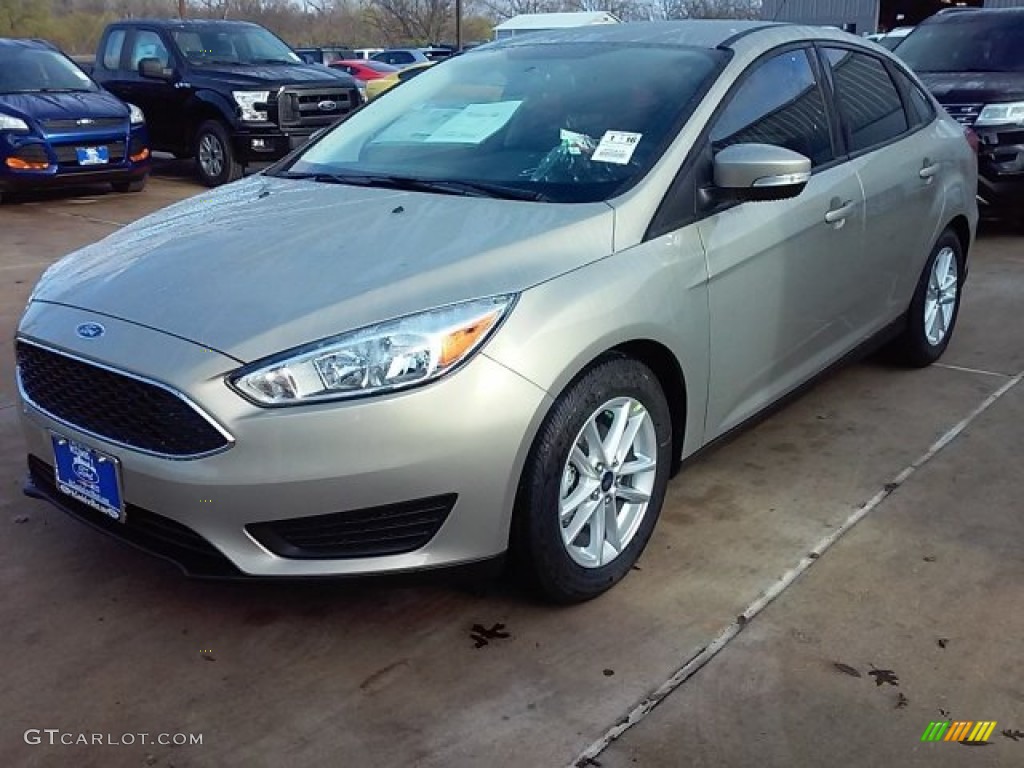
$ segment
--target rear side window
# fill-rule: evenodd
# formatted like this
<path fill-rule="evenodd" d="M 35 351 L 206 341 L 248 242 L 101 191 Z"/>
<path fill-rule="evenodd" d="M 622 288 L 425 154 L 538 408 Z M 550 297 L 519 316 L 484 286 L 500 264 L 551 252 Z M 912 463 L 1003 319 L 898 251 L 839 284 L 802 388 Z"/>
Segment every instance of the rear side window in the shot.
<path fill-rule="evenodd" d="M 102 63 L 104 68 L 108 70 L 119 70 L 121 58 L 126 33 L 124 29 L 115 29 L 108 35 L 102 56 Z"/>
<path fill-rule="evenodd" d="M 825 52 L 832 69 L 832 76 L 839 109 L 843 120 L 849 151 L 855 153 L 885 143 L 909 131 L 909 123 L 898 91 L 882 61 L 872 56 L 844 49 L 826 48 Z"/>
<path fill-rule="evenodd" d="M 820 166 L 834 159 L 828 117 L 822 92 L 805 49 L 784 52 L 755 64 L 714 124 L 711 132 L 712 148 L 716 152 L 730 145 L 745 143 L 765 143 L 785 147 L 811 158 L 813 166 Z"/>
<path fill-rule="evenodd" d="M 923 125 L 931 122 L 935 116 L 935 110 L 931 101 L 917 84 L 901 70 L 897 68 L 893 71 L 897 83 L 906 95 L 908 112 L 913 126 Z"/>

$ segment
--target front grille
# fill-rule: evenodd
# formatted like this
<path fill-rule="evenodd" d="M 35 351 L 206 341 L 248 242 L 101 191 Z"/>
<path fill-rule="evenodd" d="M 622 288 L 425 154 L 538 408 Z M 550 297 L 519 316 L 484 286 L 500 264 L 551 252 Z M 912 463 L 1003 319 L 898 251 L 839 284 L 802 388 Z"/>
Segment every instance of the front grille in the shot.
<path fill-rule="evenodd" d="M 447 518 L 457 499 L 456 493 L 417 500 L 345 512 L 251 524 L 245 529 L 270 551 L 282 557 L 297 559 L 324 559 L 370 557 L 408 553 L 420 548 L 430 541 Z"/>
<path fill-rule="evenodd" d="M 285 87 L 277 94 L 277 112 L 279 125 L 283 128 L 316 128 L 329 125 L 358 107 L 358 90 L 343 87 L 307 89 L 295 87 Z"/>
<path fill-rule="evenodd" d="M 205 539 L 193 530 L 174 521 L 133 504 L 126 504 L 124 523 L 112 519 L 57 489 L 53 466 L 31 454 L 28 459 L 30 484 L 25 490 L 29 495 L 44 498 L 81 521 L 149 552 L 171 560 L 180 566 L 188 575 L 208 577 L 242 577 L 241 573 L 215 548 Z"/>
<path fill-rule="evenodd" d="M 944 104 L 946 111 L 956 120 L 960 123 L 967 126 L 973 126 L 982 110 L 985 104 Z"/>
<path fill-rule="evenodd" d="M 77 154 L 77 149 L 91 147 L 107 147 L 108 156 L 110 164 L 119 163 L 125 159 L 125 144 L 124 140 L 116 141 L 102 141 L 90 140 L 77 142 L 71 144 L 55 145 L 54 148 L 59 166 L 84 167 L 92 169 L 100 168 L 104 165 L 95 165 L 79 166 Z"/>
<path fill-rule="evenodd" d="M 26 397 L 33 405 L 57 420 L 116 443 L 163 456 L 189 458 L 217 451 L 230 445 L 229 439 L 182 398 L 159 386 L 99 367 L 19 340 L 16 347 L 19 382 Z"/>
<path fill-rule="evenodd" d="M 79 132 L 97 130 L 107 130 L 126 127 L 127 123 L 127 117 L 113 117 L 109 118 L 98 118 L 92 119 L 88 118 L 76 119 L 52 119 L 40 121 L 44 130 L 49 133 L 71 131 Z"/>

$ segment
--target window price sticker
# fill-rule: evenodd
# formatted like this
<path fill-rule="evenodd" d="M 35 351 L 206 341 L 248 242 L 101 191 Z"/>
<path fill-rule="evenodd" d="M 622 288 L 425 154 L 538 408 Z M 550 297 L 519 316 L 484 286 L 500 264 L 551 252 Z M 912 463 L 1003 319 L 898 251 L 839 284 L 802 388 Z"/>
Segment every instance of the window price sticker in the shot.
<path fill-rule="evenodd" d="M 624 165 L 629 163 L 636 148 L 642 137 L 640 133 L 617 131 L 607 131 L 602 137 L 591 158 L 594 161 Z"/>

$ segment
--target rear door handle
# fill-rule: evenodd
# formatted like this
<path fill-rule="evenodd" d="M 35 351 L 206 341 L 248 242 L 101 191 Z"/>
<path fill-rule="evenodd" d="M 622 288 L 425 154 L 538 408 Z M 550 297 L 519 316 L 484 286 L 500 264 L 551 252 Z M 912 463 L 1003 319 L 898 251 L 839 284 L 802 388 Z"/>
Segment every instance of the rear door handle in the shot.
<path fill-rule="evenodd" d="M 829 224 L 834 224 L 844 221 L 851 212 L 855 209 L 856 205 L 854 201 L 844 201 L 839 207 L 829 210 L 824 217 L 825 222 Z"/>

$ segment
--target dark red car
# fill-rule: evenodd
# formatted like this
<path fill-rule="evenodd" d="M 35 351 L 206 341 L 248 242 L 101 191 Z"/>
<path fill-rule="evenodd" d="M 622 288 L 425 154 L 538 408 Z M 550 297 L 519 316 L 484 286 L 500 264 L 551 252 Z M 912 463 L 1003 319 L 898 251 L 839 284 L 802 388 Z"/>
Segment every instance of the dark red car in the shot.
<path fill-rule="evenodd" d="M 354 77 L 365 82 L 387 76 L 399 71 L 399 68 L 385 63 L 372 60 L 341 60 L 330 63 L 329 67 L 340 69 Z"/>

